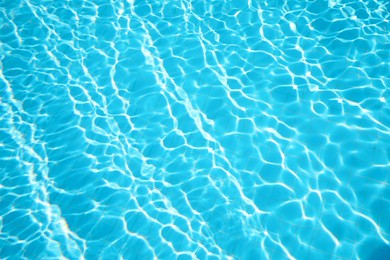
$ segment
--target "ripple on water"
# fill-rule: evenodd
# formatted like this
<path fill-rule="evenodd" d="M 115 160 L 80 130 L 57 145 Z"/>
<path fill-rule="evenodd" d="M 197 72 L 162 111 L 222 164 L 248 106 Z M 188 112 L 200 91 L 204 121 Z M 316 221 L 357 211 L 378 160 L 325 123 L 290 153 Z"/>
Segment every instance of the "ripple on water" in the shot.
<path fill-rule="evenodd" d="M 128 1 L 110 3 L 95 0 L 67 2 L 7 1 L 0 5 L 0 87 L 1 91 L 0 158 L 0 258 L 119 258 L 241 258 L 245 259 L 272 258 L 385 258 L 389 256 L 389 168 L 390 152 L 388 89 L 389 65 L 388 5 L 382 1 L 351 2 L 345 1 L 291 1 L 284 3 L 273 1 L 222 1 L 215 3 Z"/>

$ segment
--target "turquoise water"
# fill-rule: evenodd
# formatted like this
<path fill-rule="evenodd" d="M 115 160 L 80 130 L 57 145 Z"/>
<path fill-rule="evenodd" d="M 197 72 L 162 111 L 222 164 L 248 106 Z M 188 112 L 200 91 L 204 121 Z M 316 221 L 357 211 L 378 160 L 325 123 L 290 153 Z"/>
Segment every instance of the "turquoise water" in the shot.
<path fill-rule="evenodd" d="M 220 1 L 80 0 L 74 1 L 0 0 L 0 259 L 340 259 L 390 259 L 390 2 L 377 0 L 292 1 Z"/>

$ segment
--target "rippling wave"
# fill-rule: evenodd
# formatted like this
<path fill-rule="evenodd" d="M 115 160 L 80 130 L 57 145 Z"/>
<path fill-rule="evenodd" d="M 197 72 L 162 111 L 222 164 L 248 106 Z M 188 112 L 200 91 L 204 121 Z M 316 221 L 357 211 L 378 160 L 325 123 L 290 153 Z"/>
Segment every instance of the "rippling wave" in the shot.
<path fill-rule="evenodd" d="M 153 259 L 385 259 L 390 257 L 390 3 L 384 0 L 222 1 L 82 0 L 78 1 L 1 0 L 0 8 L 0 259 Z"/>

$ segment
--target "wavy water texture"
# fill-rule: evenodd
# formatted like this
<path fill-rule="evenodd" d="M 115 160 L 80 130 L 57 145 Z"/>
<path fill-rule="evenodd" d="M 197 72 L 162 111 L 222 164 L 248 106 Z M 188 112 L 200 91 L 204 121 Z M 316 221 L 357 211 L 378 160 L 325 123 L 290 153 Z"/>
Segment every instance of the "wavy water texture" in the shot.
<path fill-rule="evenodd" d="M 57 259 L 315 259 L 384 259 L 390 256 L 390 14 L 390 2 L 377 0 L 255 1 L 153 1 L 149 0 L 91 1 L 2 0 L 0 7 L 0 258 Z"/>

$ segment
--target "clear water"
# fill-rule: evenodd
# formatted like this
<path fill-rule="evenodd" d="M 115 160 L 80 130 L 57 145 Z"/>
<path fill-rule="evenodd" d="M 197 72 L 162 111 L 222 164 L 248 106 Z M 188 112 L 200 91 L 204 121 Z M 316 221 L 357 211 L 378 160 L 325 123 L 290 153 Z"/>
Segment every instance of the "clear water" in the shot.
<path fill-rule="evenodd" d="M 74 1 L 0 0 L 0 259 L 7 259 L 153 259 L 390 259 L 390 35 L 390 2 L 385 0 L 283 1 L 220 1 L 80 0 Z"/>

